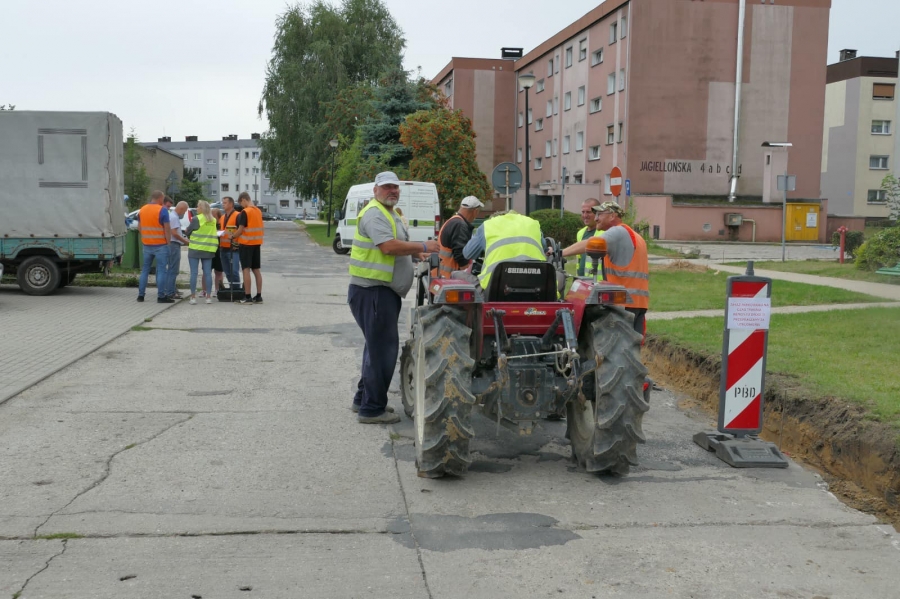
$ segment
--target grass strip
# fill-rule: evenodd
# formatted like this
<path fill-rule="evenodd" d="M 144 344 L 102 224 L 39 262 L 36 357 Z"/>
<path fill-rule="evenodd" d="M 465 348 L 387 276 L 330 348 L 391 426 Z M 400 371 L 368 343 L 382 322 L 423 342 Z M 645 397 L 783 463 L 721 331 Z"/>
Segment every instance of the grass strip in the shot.
<path fill-rule="evenodd" d="M 869 308 L 842 312 L 827 316 L 820 313 L 790 314 L 772 314 L 767 357 L 767 372 L 781 374 L 792 378 L 816 396 L 841 398 L 861 405 L 876 419 L 900 429 L 900 377 L 897 373 L 897 357 L 900 353 L 900 308 Z M 715 356 L 721 355 L 724 317 L 711 318 L 688 318 L 665 321 L 651 321 L 647 332 L 706 355 Z"/>
<path fill-rule="evenodd" d="M 837 278 L 858 281 L 900 284 L 900 277 L 894 277 L 886 275 L 879 275 L 874 272 L 857 269 L 852 260 L 848 260 L 842 265 L 836 261 L 829 261 L 808 260 L 804 261 L 761 261 L 753 263 L 756 270 L 768 270 Z M 745 267 L 747 262 L 729 262 L 727 265 Z"/>
<path fill-rule="evenodd" d="M 313 241 L 322 246 L 327 247 L 331 247 L 334 234 L 337 232 L 333 226 L 331 236 L 327 236 L 327 224 L 319 224 L 305 223 L 302 221 L 294 221 L 297 223 L 304 229 Z"/>

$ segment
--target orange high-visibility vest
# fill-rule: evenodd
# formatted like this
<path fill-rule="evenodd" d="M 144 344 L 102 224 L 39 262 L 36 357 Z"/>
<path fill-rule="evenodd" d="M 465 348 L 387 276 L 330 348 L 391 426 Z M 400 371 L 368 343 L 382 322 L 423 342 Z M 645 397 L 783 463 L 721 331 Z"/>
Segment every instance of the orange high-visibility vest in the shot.
<path fill-rule="evenodd" d="M 458 270 L 462 269 L 458 262 L 454 259 L 451 248 L 444 245 L 441 240 L 444 228 L 452 221 L 458 219 L 465 220 L 458 213 L 446 221 L 442 227 L 438 235 L 438 239 L 440 247 L 439 251 L 440 263 L 438 276 L 441 278 L 451 278 L 452 272 Z"/>
<path fill-rule="evenodd" d="M 149 246 L 164 245 L 167 243 L 164 227 L 159 223 L 160 214 L 164 208 L 157 204 L 147 204 L 140 209 L 139 214 L 139 219 L 142 243 Z"/>
<path fill-rule="evenodd" d="M 223 214 L 219 218 L 220 229 L 226 233 L 219 238 L 219 247 L 225 249 L 231 249 L 232 239 L 231 232 L 226 228 L 229 226 L 238 227 L 236 222 L 238 213 L 235 209 L 227 216 Z"/>
<path fill-rule="evenodd" d="M 247 224 L 244 229 L 239 238 L 239 244 L 244 245 L 251 246 L 263 244 L 264 228 L 261 211 L 256 206 L 249 206 L 242 212 L 247 215 Z"/>
<path fill-rule="evenodd" d="M 635 250 L 631 262 L 625 266 L 619 266 L 612 263 L 608 255 L 604 258 L 607 282 L 625 286 L 627 293 L 626 308 L 647 309 L 649 305 L 649 268 L 647 248 L 642 236 L 633 231 L 630 227 L 623 223 L 622 226 L 627 230 L 632 240 Z"/>

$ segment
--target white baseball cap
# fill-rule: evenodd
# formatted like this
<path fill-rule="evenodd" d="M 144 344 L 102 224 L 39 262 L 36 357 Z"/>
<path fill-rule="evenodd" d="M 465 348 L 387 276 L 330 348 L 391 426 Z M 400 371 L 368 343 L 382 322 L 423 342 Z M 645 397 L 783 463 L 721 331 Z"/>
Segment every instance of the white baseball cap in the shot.
<path fill-rule="evenodd" d="M 477 197 L 473 196 L 468 196 L 461 201 L 461 207 L 467 207 L 465 208 L 475 209 L 484 207 L 484 205 Z"/>
<path fill-rule="evenodd" d="M 392 185 L 399 185 L 400 181 L 395 173 L 390 171 L 386 171 L 378 174 L 375 178 L 375 186 Z"/>

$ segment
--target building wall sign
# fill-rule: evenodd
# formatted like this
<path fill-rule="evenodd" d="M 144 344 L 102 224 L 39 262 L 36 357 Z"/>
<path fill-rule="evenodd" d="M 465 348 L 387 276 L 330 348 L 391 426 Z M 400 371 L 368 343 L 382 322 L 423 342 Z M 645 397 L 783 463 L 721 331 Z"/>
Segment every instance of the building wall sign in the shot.
<path fill-rule="evenodd" d="M 700 161 L 685 161 L 671 160 L 669 161 L 641 161 L 640 166 L 640 172 L 682 173 L 685 174 L 720 174 L 731 175 L 731 168 L 730 164 L 725 164 Z M 742 165 L 738 164 L 737 175 L 741 176 Z"/>

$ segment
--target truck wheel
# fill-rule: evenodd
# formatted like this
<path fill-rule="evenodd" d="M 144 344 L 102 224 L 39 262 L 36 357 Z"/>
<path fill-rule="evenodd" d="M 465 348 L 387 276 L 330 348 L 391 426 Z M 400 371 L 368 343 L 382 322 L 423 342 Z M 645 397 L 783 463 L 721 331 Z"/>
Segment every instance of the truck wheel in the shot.
<path fill-rule="evenodd" d="M 343 247 L 340 241 L 340 236 L 336 234 L 333 240 L 332 245 L 334 252 L 340 255 L 345 255 L 350 252 L 350 248 Z"/>
<path fill-rule="evenodd" d="M 601 364 L 598 370 L 585 378 L 584 392 L 586 399 L 583 404 L 576 398 L 567 405 L 567 436 L 571 441 L 574 459 L 589 472 L 607 472 L 621 475 L 628 474 L 631 465 L 637 465 L 636 444 L 645 442 L 642 426 L 643 414 L 649 410 L 649 404 L 643 397 L 643 383 L 647 370 L 640 361 L 641 335 L 634 331 L 629 314 L 622 308 L 589 308 L 585 316 L 585 323 L 579 343 L 579 353 L 583 360 L 599 356 Z"/>
<path fill-rule="evenodd" d="M 50 294 L 58 288 L 61 275 L 58 266 L 49 258 L 42 256 L 34 256 L 24 260 L 17 270 L 17 280 L 21 289 L 28 295 L 40 296 Z"/>
<path fill-rule="evenodd" d="M 419 477 L 438 478 L 448 474 L 458 476 L 465 474 L 471 461 L 469 454 L 469 441 L 475 435 L 469 421 L 475 399 L 470 389 L 475 362 L 470 355 L 471 328 L 465 325 L 465 312 L 444 306 L 424 306 L 417 309 L 417 321 L 413 336 L 414 370 L 412 389 L 415 399 L 414 408 L 416 460 Z"/>
<path fill-rule="evenodd" d="M 402 347 L 400 358 L 400 393 L 404 411 L 410 419 L 414 419 L 414 396 L 413 387 L 415 372 L 415 365 L 412 340 L 408 340 Z"/>

